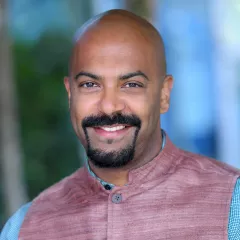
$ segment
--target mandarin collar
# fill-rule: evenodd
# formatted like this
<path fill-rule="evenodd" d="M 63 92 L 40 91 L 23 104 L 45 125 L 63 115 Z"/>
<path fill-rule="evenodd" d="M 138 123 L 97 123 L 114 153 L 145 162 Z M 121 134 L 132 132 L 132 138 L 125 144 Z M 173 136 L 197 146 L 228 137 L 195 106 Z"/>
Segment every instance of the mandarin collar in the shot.
<path fill-rule="evenodd" d="M 142 166 L 136 169 L 130 170 L 129 173 L 129 179 L 127 186 L 133 183 L 133 182 L 137 182 L 141 178 L 145 177 L 147 180 L 150 170 L 151 172 L 152 167 L 156 167 L 156 162 L 158 162 L 158 159 L 163 157 L 168 152 L 171 150 L 173 145 L 169 139 L 167 135 L 163 129 L 161 129 L 162 137 L 162 145 L 161 149 L 159 153 L 153 160 Z M 106 190 L 111 190 L 114 188 L 116 188 L 115 185 L 105 181 L 98 177 L 91 169 L 87 160 L 84 167 L 86 171 L 85 172 L 90 176 L 89 180 L 92 181 L 100 183 L 101 186 Z M 162 165 L 163 170 L 165 165 L 165 161 L 162 161 L 161 165 Z"/>

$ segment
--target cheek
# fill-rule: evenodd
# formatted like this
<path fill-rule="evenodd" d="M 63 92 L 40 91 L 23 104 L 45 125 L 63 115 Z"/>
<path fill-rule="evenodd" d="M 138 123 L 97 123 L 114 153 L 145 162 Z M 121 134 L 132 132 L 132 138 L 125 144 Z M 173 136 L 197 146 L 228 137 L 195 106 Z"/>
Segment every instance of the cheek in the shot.
<path fill-rule="evenodd" d="M 83 134 L 82 125 L 82 121 L 84 118 L 94 114 L 96 114 L 96 101 L 95 103 L 94 98 L 89 97 L 82 94 L 77 94 L 79 93 L 75 92 L 72 95 L 70 105 L 70 111 L 72 123 L 74 128 L 77 133 L 77 135 L 81 134 L 82 135 Z"/>
<path fill-rule="evenodd" d="M 147 97 L 145 96 L 136 96 L 132 99 L 128 99 L 130 100 L 126 101 L 127 108 L 129 108 L 131 113 L 135 114 L 136 115 L 141 119 L 142 123 L 142 127 L 144 127 L 149 120 L 149 118 L 151 114 L 151 105 L 153 104 L 149 104 L 149 101 Z"/>
<path fill-rule="evenodd" d="M 71 102 L 71 109 L 74 116 L 75 114 L 75 118 L 79 119 L 83 119 L 83 118 L 88 116 L 94 113 L 94 109 L 96 108 L 96 98 L 93 97 L 93 96 L 86 94 L 81 94 L 78 92 L 78 88 L 75 88 L 72 95 Z"/>
<path fill-rule="evenodd" d="M 157 89 L 157 85 L 156 87 L 155 84 L 151 84 L 144 94 L 144 95 L 138 97 L 133 99 L 134 101 L 132 102 L 135 102 L 145 115 L 150 116 L 157 104 L 159 104 L 160 101 L 159 92 Z"/>
<path fill-rule="evenodd" d="M 144 95 L 146 96 L 141 96 L 135 97 L 127 102 L 127 104 L 132 112 L 135 114 L 141 119 L 142 123 L 142 131 L 151 131 L 151 129 L 156 128 L 157 124 L 158 124 L 160 116 L 160 107 L 159 94 L 151 92 L 151 93 Z"/>

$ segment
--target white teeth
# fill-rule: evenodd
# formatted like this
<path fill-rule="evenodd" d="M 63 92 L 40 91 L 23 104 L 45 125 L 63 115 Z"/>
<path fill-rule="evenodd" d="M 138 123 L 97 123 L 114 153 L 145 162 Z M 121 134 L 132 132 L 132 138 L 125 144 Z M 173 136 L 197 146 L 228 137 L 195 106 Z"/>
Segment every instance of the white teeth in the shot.
<path fill-rule="evenodd" d="M 102 129 L 106 131 L 111 132 L 117 131 L 125 128 L 125 126 L 118 126 L 114 127 L 101 127 Z"/>

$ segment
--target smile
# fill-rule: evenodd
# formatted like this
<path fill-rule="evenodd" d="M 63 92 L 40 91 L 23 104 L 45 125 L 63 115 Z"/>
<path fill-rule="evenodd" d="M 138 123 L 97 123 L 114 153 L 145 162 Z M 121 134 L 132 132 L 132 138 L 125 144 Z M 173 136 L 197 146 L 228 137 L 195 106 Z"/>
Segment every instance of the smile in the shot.
<path fill-rule="evenodd" d="M 125 125 L 111 125 L 113 126 L 109 126 L 93 127 L 93 128 L 95 132 L 99 137 L 110 138 L 120 138 L 127 134 L 132 127 L 133 126 Z"/>
<path fill-rule="evenodd" d="M 120 126 L 106 127 L 99 127 L 105 131 L 109 132 L 113 132 L 121 130 L 125 128 L 126 128 L 126 126 L 120 125 Z"/>

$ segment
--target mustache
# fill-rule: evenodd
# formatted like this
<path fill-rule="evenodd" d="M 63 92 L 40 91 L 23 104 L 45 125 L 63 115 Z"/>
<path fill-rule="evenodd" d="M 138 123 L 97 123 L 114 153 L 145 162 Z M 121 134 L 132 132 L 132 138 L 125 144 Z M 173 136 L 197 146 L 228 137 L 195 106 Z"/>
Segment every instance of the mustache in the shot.
<path fill-rule="evenodd" d="M 141 127 L 141 121 L 139 117 L 133 114 L 129 115 L 124 115 L 119 113 L 112 116 L 106 115 L 98 115 L 94 116 L 94 115 L 84 118 L 82 122 L 82 126 L 84 129 L 88 127 L 99 127 L 108 125 L 109 126 L 118 124 L 125 125 L 134 126 L 140 129 Z"/>

